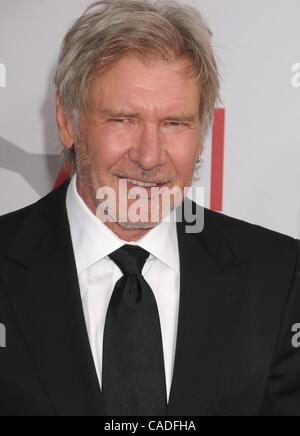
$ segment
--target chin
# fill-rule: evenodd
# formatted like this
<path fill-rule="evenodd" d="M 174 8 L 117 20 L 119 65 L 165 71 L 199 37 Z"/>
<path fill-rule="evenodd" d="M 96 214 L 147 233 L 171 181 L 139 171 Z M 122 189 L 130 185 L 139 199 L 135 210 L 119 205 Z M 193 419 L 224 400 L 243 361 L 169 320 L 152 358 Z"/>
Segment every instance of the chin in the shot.
<path fill-rule="evenodd" d="M 123 223 L 119 222 L 118 225 L 124 230 L 128 231 L 133 230 L 131 231 L 138 230 L 150 230 L 154 228 L 159 224 L 158 222 L 154 223 Z"/>

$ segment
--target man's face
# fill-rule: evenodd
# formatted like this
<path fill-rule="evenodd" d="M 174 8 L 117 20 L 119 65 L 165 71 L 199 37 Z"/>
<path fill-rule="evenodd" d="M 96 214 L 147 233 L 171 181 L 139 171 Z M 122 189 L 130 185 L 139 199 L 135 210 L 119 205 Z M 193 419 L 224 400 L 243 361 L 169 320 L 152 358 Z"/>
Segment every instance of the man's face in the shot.
<path fill-rule="evenodd" d="M 120 180 L 124 179 L 156 184 L 170 188 L 177 187 L 182 188 L 191 186 L 197 160 L 202 151 L 200 122 L 199 118 L 200 92 L 198 81 L 187 74 L 178 74 L 189 65 L 189 60 L 185 59 L 172 63 L 157 61 L 150 66 L 131 56 L 125 56 L 111 67 L 105 74 L 98 77 L 92 82 L 89 91 L 89 116 L 85 115 L 81 117 L 80 123 L 81 141 L 75 144 L 79 168 L 78 190 L 83 197 L 94 195 L 100 187 L 112 187 L 118 195 Z M 135 183 L 128 183 L 128 189 L 134 187 Z"/>

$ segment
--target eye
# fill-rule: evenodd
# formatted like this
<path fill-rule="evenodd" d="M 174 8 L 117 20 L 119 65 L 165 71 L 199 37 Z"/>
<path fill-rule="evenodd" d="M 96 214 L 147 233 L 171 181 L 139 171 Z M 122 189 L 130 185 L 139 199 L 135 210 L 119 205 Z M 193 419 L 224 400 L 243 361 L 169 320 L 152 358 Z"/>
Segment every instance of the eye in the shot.
<path fill-rule="evenodd" d="M 167 125 L 169 125 L 171 127 L 178 127 L 185 126 L 186 124 L 179 122 L 173 121 L 169 121 L 168 123 L 167 121 Z"/>
<path fill-rule="evenodd" d="M 126 119 L 112 119 L 108 120 L 111 122 L 115 122 L 121 124 L 123 124 L 127 121 L 129 120 Z"/>

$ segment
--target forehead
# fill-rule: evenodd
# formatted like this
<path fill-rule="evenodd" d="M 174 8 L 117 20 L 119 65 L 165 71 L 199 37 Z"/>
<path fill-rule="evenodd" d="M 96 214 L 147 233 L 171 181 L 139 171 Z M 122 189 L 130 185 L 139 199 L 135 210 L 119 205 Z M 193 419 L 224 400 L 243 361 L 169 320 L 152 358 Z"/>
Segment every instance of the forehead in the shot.
<path fill-rule="evenodd" d="M 199 103 L 200 91 L 199 82 L 186 69 L 191 66 L 190 60 L 186 58 L 172 62 L 161 61 L 145 62 L 133 56 L 124 56 L 111 67 L 103 74 L 95 78 L 90 87 L 89 94 L 90 103 L 97 106 L 109 103 L 127 104 L 133 107 L 138 107 L 146 104 L 154 106 L 156 105 L 187 105 L 190 107 Z"/>

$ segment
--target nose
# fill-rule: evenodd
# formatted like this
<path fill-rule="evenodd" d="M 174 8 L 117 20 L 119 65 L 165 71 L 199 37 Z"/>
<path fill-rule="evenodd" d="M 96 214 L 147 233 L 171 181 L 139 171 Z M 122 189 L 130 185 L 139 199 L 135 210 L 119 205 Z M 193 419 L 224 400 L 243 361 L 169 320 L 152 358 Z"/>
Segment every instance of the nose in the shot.
<path fill-rule="evenodd" d="M 144 125 L 139 137 L 138 144 L 129 150 L 129 159 L 133 162 L 137 164 L 143 169 L 148 171 L 163 165 L 166 163 L 167 158 L 167 154 L 162 142 L 160 135 L 159 128 L 154 124 L 150 124 Z"/>

